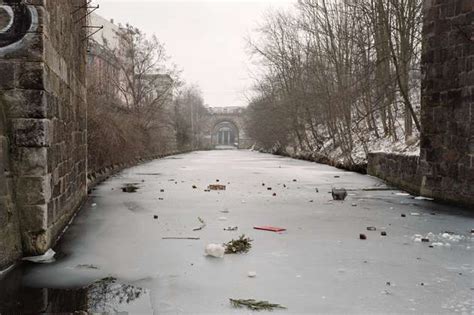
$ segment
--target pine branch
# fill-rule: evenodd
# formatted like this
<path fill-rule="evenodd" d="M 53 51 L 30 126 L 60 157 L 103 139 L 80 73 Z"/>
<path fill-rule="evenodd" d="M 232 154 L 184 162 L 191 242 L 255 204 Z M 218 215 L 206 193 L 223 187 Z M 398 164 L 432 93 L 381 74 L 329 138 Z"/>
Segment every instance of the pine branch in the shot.
<path fill-rule="evenodd" d="M 225 248 L 225 253 L 228 254 L 242 253 L 246 253 L 250 250 L 251 246 L 251 242 L 254 241 L 244 235 L 246 234 L 242 234 L 237 240 L 233 240 L 233 239 L 227 243 L 223 244 L 226 249 Z"/>
<path fill-rule="evenodd" d="M 237 308 L 241 308 L 246 307 L 251 310 L 261 311 L 262 310 L 266 310 L 271 311 L 275 309 L 285 309 L 287 308 L 279 304 L 270 303 L 267 301 L 257 301 L 254 299 L 233 299 L 229 298 L 230 302 L 233 307 Z"/>

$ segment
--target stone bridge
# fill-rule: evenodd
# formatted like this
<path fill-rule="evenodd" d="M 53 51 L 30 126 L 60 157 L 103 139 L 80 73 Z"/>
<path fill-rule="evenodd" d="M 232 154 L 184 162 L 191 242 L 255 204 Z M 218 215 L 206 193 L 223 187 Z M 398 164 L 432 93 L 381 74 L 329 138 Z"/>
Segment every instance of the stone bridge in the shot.
<path fill-rule="evenodd" d="M 248 149 L 255 143 L 245 134 L 244 121 L 244 107 L 215 107 L 208 109 L 208 115 L 203 134 L 204 140 L 204 146 L 211 149 L 233 149 L 231 148 Z"/>

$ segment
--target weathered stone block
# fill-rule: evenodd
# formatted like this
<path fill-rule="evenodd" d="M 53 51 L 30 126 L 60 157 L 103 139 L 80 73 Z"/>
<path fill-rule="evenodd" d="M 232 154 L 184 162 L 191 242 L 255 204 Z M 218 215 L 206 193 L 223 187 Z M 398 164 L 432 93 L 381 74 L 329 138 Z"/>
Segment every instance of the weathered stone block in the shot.
<path fill-rule="evenodd" d="M 42 147 L 51 145 L 52 135 L 52 131 L 50 127 L 50 121 L 47 119 L 12 119 L 12 124 L 13 142 L 16 146 L 23 147 Z"/>
<path fill-rule="evenodd" d="M 15 86 L 15 65 L 10 62 L 0 62 L 0 90 L 6 90 L 13 89 Z"/>
<path fill-rule="evenodd" d="M 26 62 L 21 64 L 18 68 L 17 79 L 17 87 L 21 89 L 43 90 L 45 85 L 44 84 L 44 62 Z"/>
<path fill-rule="evenodd" d="M 52 111 L 50 108 L 50 104 L 47 99 L 45 91 L 37 90 L 9 90 L 11 91 L 6 91 L 0 96 L 4 102 L 8 107 L 8 114 L 10 118 L 48 118 L 52 116 Z"/>
<path fill-rule="evenodd" d="M 48 212 L 47 205 L 43 204 L 44 205 L 36 205 L 26 206 L 28 205 L 19 206 L 21 222 L 22 230 L 26 232 L 29 232 L 46 230 L 48 226 Z"/>
<path fill-rule="evenodd" d="M 15 188 L 17 197 L 16 199 L 19 206 L 30 205 L 47 204 L 51 198 L 51 193 L 52 187 L 51 182 L 51 178 L 50 174 L 46 174 L 48 175 L 33 177 L 19 177 L 15 182 Z"/>
<path fill-rule="evenodd" d="M 49 230 L 44 230 L 40 231 L 22 231 L 22 238 L 23 250 L 25 255 L 40 255 L 45 253 L 50 247 L 52 242 L 51 238 L 51 234 Z"/>
<path fill-rule="evenodd" d="M 13 161 L 15 172 L 17 176 L 43 176 L 48 173 L 47 156 L 47 148 L 43 147 L 18 147 L 14 152 L 13 157 Z"/>

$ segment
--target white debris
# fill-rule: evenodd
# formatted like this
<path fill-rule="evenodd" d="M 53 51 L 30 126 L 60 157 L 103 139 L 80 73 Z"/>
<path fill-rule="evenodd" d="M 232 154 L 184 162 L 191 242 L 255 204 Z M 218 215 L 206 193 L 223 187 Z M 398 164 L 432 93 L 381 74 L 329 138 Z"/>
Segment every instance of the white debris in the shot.
<path fill-rule="evenodd" d="M 454 242 L 458 242 L 465 239 L 465 236 L 461 235 L 454 234 L 445 232 L 440 234 L 440 238 L 442 238 L 448 241 Z"/>
<path fill-rule="evenodd" d="M 209 256 L 215 257 L 218 258 L 223 258 L 225 253 L 225 248 L 223 245 L 219 244 L 208 244 L 205 249 L 205 253 Z"/>
<path fill-rule="evenodd" d="M 90 206 L 95 207 L 98 205 L 96 203 L 91 203 L 93 204 Z"/>
<path fill-rule="evenodd" d="M 412 238 L 415 242 L 421 242 L 421 240 L 423 237 L 423 236 L 419 234 L 415 234 Z"/>
<path fill-rule="evenodd" d="M 227 219 L 227 217 L 221 216 L 223 217 L 219 217 L 219 221 L 226 221 Z"/>
<path fill-rule="evenodd" d="M 443 246 L 443 243 L 439 242 L 435 242 L 431 243 L 431 246 L 435 247 L 439 247 Z"/>
<path fill-rule="evenodd" d="M 424 200 L 433 201 L 434 199 L 432 198 L 420 196 L 418 196 L 413 199 L 420 200 Z"/>
<path fill-rule="evenodd" d="M 247 275 L 249 276 L 247 277 L 253 278 L 257 276 L 255 275 L 257 275 L 255 271 L 249 271 Z"/>
<path fill-rule="evenodd" d="M 413 212 L 409 214 L 412 216 L 420 216 L 420 214 L 416 212 Z"/>
<path fill-rule="evenodd" d="M 35 256 L 31 256 L 22 258 L 22 260 L 28 261 L 36 263 L 49 263 L 54 262 L 55 251 L 51 249 L 48 249 L 43 255 Z"/>
<path fill-rule="evenodd" d="M 408 196 L 411 194 L 407 193 L 396 193 L 396 195 L 401 196 Z"/>

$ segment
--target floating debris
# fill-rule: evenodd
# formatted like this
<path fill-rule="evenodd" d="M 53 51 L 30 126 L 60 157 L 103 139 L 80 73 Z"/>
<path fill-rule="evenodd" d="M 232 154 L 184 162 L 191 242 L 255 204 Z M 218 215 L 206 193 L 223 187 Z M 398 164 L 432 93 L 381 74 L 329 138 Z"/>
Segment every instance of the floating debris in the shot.
<path fill-rule="evenodd" d="M 384 231 L 382 231 L 381 234 L 381 236 L 387 236 L 387 233 Z"/>
<path fill-rule="evenodd" d="M 315 188 L 316 193 L 320 193 L 319 192 L 318 188 Z"/>
<path fill-rule="evenodd" d="M 123 192 L 131 193 L 135 193 L 139 188 L 136 184 L 132 183 L 127 183 L 129 184 L 126 184 L 121 188 Z"/>
<path fill-rule="evenodd" d="M 421 238 L 421 242 L 430 242 L 430 239 L 426 238 Z"/>
<path fill-rule="evenodd" d="M 295 179 L 293 179 L 293 182 L 297 182 L 297 180 Z"/>
<path fill-rule="evenodd" d="M 158 219 L 158 215 L 154 215 L 154 217 L 153 215 L 154 219 Z"/>
<path fill-rule="evenodd" d="M 197 186 L 196 185 L 192 185 L 193 190 L 194 189 L 197 189 Z"/>
<path fill-rule="evenodd" d="M 401 214 L 401 217 L 406 217 L 406 215 L 405 214 Z"/>
<path fill-rule="evenodd" d="M 366 228 L 368 231 L 376 231 L 376 227 L 370 226 Z"/>
<path fill-rule="evenodd" d="M 208 185 L 208 189 L 211 190 L 226 190 L 226 186 L 225 185 L 215 184 L 210 184 L 212 185 Z"/>
<path fill-rule="evenodd" d="M 413 212 L 409 214 L 412 216 L 420 216 L 420 214 L 416 212 Z"/>
<path fill-rule="evenodd" d="M 368 237 L 364 234 L 359 234 L 359 239 L 364 240 L 368 239 L 366 238 Z"/>
<path fill-rule="evenodd" d="M 249 278 L 255 278 L 257 275 L 258 274 L 254 271 L 249 271 L 247 275 Z"/>
<path fill-rule="evenodd" d="M 418 196 L 413 199 L 420 200 L 434 201 L 434 199 L 432 198 L 422 196 Z"/>
<path fill-rule="evenodd" d="M 283 305 L 272 303 L 267 302 L 269 301 L 258 301 L 254 299 L 235 299 L 229 298 L 230 302 L 233 307 L 237 308 L 241 308 L 245 307 L 251 310 L 255 310 L 258 311 L 263 310 L 267 310 L 271 311 L 275 309 L 286 309 L 286 307 L 282 306 Z"/>
<path fill-rule="evenodd" d="M 92 269 L 97 270 L 100 268 L 96 266 L 91 264 L 79 264 L 74 268 L 83 269 Z"/>
<path fill-rule="evenodd" d="M 238 230 L 238 227 L 236 226 L 232 226 L 234 227 L 229 227 L 222 229 L 225 231 L 234 231 Z"/>
<path fill-rule="evenodd" d="M 251 242 L 254 240 L 252 240 L 248 237 L 246 237 L 244 233 L 236 240 L 233 239 L 227 243 L 223 244 L 225 248 L 225 252 L 226 254 L 245 253 L 249 251 L 251 247 Z"/>
<path fill-rule="evenodd" d="M 223 216 L 221 217 L 219 217 L 218 220 L 221 221 L 226 221 L 229 219 L 227 217 Z"/>
<path fill-rule="evenodd" d="M 338 188 L 333 188 L 332 191 L 332 196 L 334 200 L 343 200 L 347 197 L 347 193 L 346 189 L 342 188 L 336 189 Z"/>
<path fill-rule="evenodd" d="M 267 190 L 272 190 L 272 187 L 267 187 Z"/>
<path fill-rule="evenodd" d="M 193 231 L 199 231 L 206 227 L 206 221 L 205 223 L 203 219 L 200 218 L 202 217 L 198 217 L 198 221 L 202 224 L 201 225 L 193 229 Z"/>
<path fill-rule="evenodd" d="M 275 196 L 278 194 L 274 193 L 271 195 L 275 197 Z"/>
<path fill-rule="evenodd" d="M 55 261 L 54 257 L 56 253 L 55 252 L 53 249 L 49 249 L 42 255 L 25 257 L 21 260 L 37 263 L 50 263 Z"/>
<path fill-rule="evenodd" d="M 261 230 L 276 232 L 280 232 L 285 231 L 287 230 L 284 228 L 269 226 L 254 226 L 254 229 Z"/>
<path fill-rule="evenodd" d="M 160 189 L 160 192 L 164 192 L 164 189 Z"/>
<path fill-rule="evenodd" d="M 223 258 L 226 250 L 224 246 L 220 244 L 211 244 L 213 243 L 206 245 L 205 251 L 206 255 L 218 258 Z"/>

